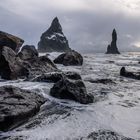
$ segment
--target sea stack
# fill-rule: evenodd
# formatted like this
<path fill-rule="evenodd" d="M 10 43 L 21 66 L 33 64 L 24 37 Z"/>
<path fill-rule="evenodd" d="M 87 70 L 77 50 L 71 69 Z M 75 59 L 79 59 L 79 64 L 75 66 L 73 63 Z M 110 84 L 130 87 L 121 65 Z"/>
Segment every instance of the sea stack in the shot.
<path fill-rule="evenodd" d="M 60 52 L 66 52 L 72 50 L 69 47 L 68 41 L 64 34 L 63 33 L 62 28 L 57 17 L 52 21 L 50 28 L 47 31 L 43 33 L 38 44 L 38 51 L 41 52 L 55 52 L 53 51 Z"/>
<path fill-rule="evenodd" d="M 120 53 L 117 47 L 117 34 L 115 28 L 112 33 L 112 40 L 111 45 L 108 45 L 106 54 L 120 54 Z"/>

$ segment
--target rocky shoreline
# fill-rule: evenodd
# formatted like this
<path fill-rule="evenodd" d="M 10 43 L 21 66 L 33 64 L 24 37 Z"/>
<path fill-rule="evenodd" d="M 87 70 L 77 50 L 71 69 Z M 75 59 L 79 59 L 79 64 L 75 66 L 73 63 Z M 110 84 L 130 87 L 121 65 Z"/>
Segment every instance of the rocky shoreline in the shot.
<path fill-rule="evenodd" d="M 27 45 L 23 46 L 20 52 L 15 51 L 20 49 L 19 45 L 16 41 L 16 48 L 13 49 L 11 42 L 5 42 L 3 47 L 1 45 L 0 54 L 0 75 L 2 79 L 8 80 L 12 80 L 23 79 L 24 81 L 41 82 L 46 82 L 44 83 L 50 82 L 55 83 L 50 91 L 50 95 L 51 95 L 57 98 L 67 99 L 76 101 L 83 104 L 93 103 L 93 97 L 88 94 L 85 86 L 82 80 L 80 75 L 78 73 L 70 72 L 65 73 L 58 69 L 56 65 L 49 59 L 47 55 L 43 56 L 39 56 L 39 54 L 35 47 L 36 46 Z M 10 130 L 18 126 L 23 123 L 25 123 L 28 118 L 34 115 L 38 112 L 41 105 L 45 103 L 45 99 L 41 96 L 35 94 L 27 90 L 23 90 L 16 87 L 5 86 L 0 88 L 0 131 L 5 131 Z M 70 59 L 60 58 L 65 61 L 64 65 L 82 65 L 83 61 L 83 58 L 78 52 L 70 50 L 71 51 L 64 54 Z M 10 36 L 5 37 L 5 40 L 8 40 L 12 35 L 6 34 Z M 14 37 L 15 40 L 19 38 Z M 56 59 L 58 60 L 61 55 Z M 16 112 L 13 111 L 16 110 Z"/>
<path fill-rule="evenodd" d="M 24 42 L 23 40 L 15 36 L 2 32 L 0 32 L 0 75 L 2 79 L 7 80 L 17 80 L 21 79 L 25 82 L 41 82 L 45 84 L 51 83 L 54 85 L 50 88 L 49 95 L 57 99 L 67 99 L 83 105 L 88 105 L 93 104 L 95 100 L 93 95 L 89 93 L 85 84 L 85 81 L 98 84 L 110 85 L 114 85 L 117 83 L 111 79 L 95 79 L 83 80 L 80 74 L 72 71 L 65 72 L 57 67 L 59 64 L 65 67 L 70 66 L 83 66 L 84 59 L 82 55 L 76 51 L 69 48 L 68 42 L 62 31 L 62 28 L 57 18 L 55 18 L 52 23 L 51 27 L 43 34 L 40 41 L 38 50 L 32 45 L 27 45 L 21 46 Z M 42 95 L 40 95 L 36 92 L 25 90 L 15 86 L 10 86 L 6 85 L 0 87 L 0 131 L 4 131 L 2 132 L 13 130 L 27 123 L 29 119 L 36 116 L 36 114 L 40 113 L 40 110 L 43 105 L 50 101 Z M 83 139 L 101 139 L 105 138 L 115 140 L 132 140 L 122 136 L 114 132 L 105 130 L 91 133 L 87 138 L 80 138 Z M 108 49 L 107 54 L 120 54 L 117 48 L 116 42 L 117 40 L 117 35 L 115 30 L 113 30 L 112 37 L 112 42 Z M 58 52 L 64 52 L 52 61 L 47 54 L 43 56 L 39 56 L 39 52 L 46 51 L 50 52 L 59 50 L 54 47 L 62 47 Z M 140 79 L 139 75 L 132 72 L 126 71 L 124 67 L 120 71 L 120 76 L 122 76 L 138 80 Z M 61 113 L 67 111 L 67 109 L 62 110 L 62 108 L 56 112 L 52 111 L 47 114 L 48 115 L 55 113 Z M 45 39 L 45 43 L 49 44 L 49 47 L 45 50 L 44 45 L 42 48 L 42 41 L 44 44 L 44 37 Z M 55 106 L 52 102 L 51 105 L 46 107 L 49 111 Z M 35 124 L 31 124 L 28 128 L 33 126 Z M 115 52 L 112 50 L 115 48 Z"/>

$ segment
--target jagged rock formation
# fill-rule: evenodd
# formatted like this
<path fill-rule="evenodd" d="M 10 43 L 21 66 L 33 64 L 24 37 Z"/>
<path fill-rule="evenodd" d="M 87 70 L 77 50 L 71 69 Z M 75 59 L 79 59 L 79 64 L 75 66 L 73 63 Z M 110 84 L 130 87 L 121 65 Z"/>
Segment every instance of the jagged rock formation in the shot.
<path fill-rule="evenodd" d="M 70 50 L 67 38 L 64 35 L 62 31 L 62 28 L 57 17 L 52 21 L 52 23 L 50 27 L 47 31 L 43 33 L 40 39 L 40 42 L 38 44 L 38 48 L 39 52 L 51 52 L 55 51 L 60 52 L 65 52 Z"/>
<path fill-rule="evenodd" d="M 0 51 L 0 74 L 3 79 L 12 80 L 13 80 L 21 78 L 23 79 L 28 78 L 28 79 L 33 78 L 37 76 L 48 72 L 57 71 L 57 69 L 54 63 L 46 56 L 42 56 L 38 57 L 36 55 L 36 57 L 24 60 L 19 57 L 16 54 L 11 48 L 4 46 Z"/>
<path fill-rule="evenodd" d="M 115 28 L 112 33 L 112 40 L 111 45 L 108 45 L 106 54 L 120 54 L 120 53 L 117 47 L 117 34 Z"/>
<path fill-rule="evenodd" d="M 10 47 L 12 49 L 16 52 L 18 52 L 20 48 L 24 42 L 24 40 L 20 39 L 20 38 L 10 34 L 0 31 L 0 49 L 4 46 Z"/>
<path fill-rule="evenodd" d="M 30 91 L 21 89 L 13 86 L 2 86 L 4 87 L 0 87 L 0 131 L 6 131 L 14 128 L 25 122 L 28 118 L 33 116 L 34 115 L 39 111 L 40 107 L 46 100 L 43 96 L 42 98 L 42 96 Z"/>
<path fill-rule="evenodd" d="M 20 58 L 17 57 L 15 52 L 10 48 L 6 46 L 4 46 L 0 51 L 0 72 L 1 78 L 9 80 L 12 80 L 10 79 L 14 80 L 18 78 L 23 78 L 27 77 L 29 73 L 27 68 L 25 67 L 20 59 Z"/>
<path fill-rule="evenodd" d="M 66 66 L 70 66 L 71 65 L 76 66 L 80 65 L 79 66 L 83 64 L 83 59 L 82 55 L 77 52 L 73 50 L 70 51 L 65 53 L 64 53 L 58 56 L 54 61 L 54 63 L 58 64 L 62 64 Z"/>

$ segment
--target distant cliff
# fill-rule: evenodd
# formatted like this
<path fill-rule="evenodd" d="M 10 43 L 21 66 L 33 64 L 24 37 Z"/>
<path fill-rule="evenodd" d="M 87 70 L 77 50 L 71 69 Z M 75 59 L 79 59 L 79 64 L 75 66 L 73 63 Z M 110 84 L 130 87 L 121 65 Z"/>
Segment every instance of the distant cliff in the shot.
<path fill-rule="evenodd" d="M 68 41 L 64 34 L 63 35 L 62 28 L 57 17 L 52 21 L 52 23 L 50 27 L 47 31 L 43 33 L 38 44 L 38 51 L 41 52 L 51 52 L 55 51 L 60 52 L 65 52 L 71 50 L 69 47 Z"/>
<path fill-rule="evenodd" d="M 112 33 L 112 40 L 111 45 L 108 45 L 106 54 L 120 54 L 120 53 L 117 47 L 117 34 L 115 28 Z"/>

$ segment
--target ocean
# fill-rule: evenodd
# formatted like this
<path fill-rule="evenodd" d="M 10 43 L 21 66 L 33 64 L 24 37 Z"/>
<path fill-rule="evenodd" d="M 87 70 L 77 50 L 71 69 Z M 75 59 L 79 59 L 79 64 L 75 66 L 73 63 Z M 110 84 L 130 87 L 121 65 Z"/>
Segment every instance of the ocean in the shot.
<path fill-rule="evenodd" d="M 53 86 L 53 83 L 37 82 L 26 82 L 22 80 L 9 81 L 1 80 L 0 82 L 0 86 L 7 85 L 13 85 L 21 88 L 30 90 L 42 95 L 48 100 L 41 108 L 40 112 L 34 117 L 29 119 L 28 122 L 13 130 L 8 132 L 0 132 L 0 139 L 15 140 L 15 139 L 22 140 L 73 140 L 88 139 L 87 137 L 92 133 L 102 131 L 107 132 L 109 131 L 117 133 L 119 135 L 129 138 L 140 139 L 140 81 L 123 77 L 120 76 L 120 70 L 122 66 L 125 66 L 127 70 L 140 72 L 140 64 L 138 63 L 140 60 L 140 53 L 123 53 L 120 55 L 108 55 L 99 53 L 89 54 L 83 54 L 84 62 L 82 66 L 69 66 L 57 65 L 58 68 L 63 71 L 73 71 L 79 73 L 82 77 L 87 89 L 87 92 L 94 96 L 94 103 L 86 105 L 83 105 L 73 101 L 55 98 L 49 95 L 50 88 Z M 93 82 L 100 79 L 108 79 L 111 81 L 107 83 Z M 52 60 L 60 53 L 50 53 L 49 56 Z M 103 139 L 98 140 L 111 140 L 105 135 Z M 112 140 L 116 140 L 115 138 L 112 137 Z"/>

